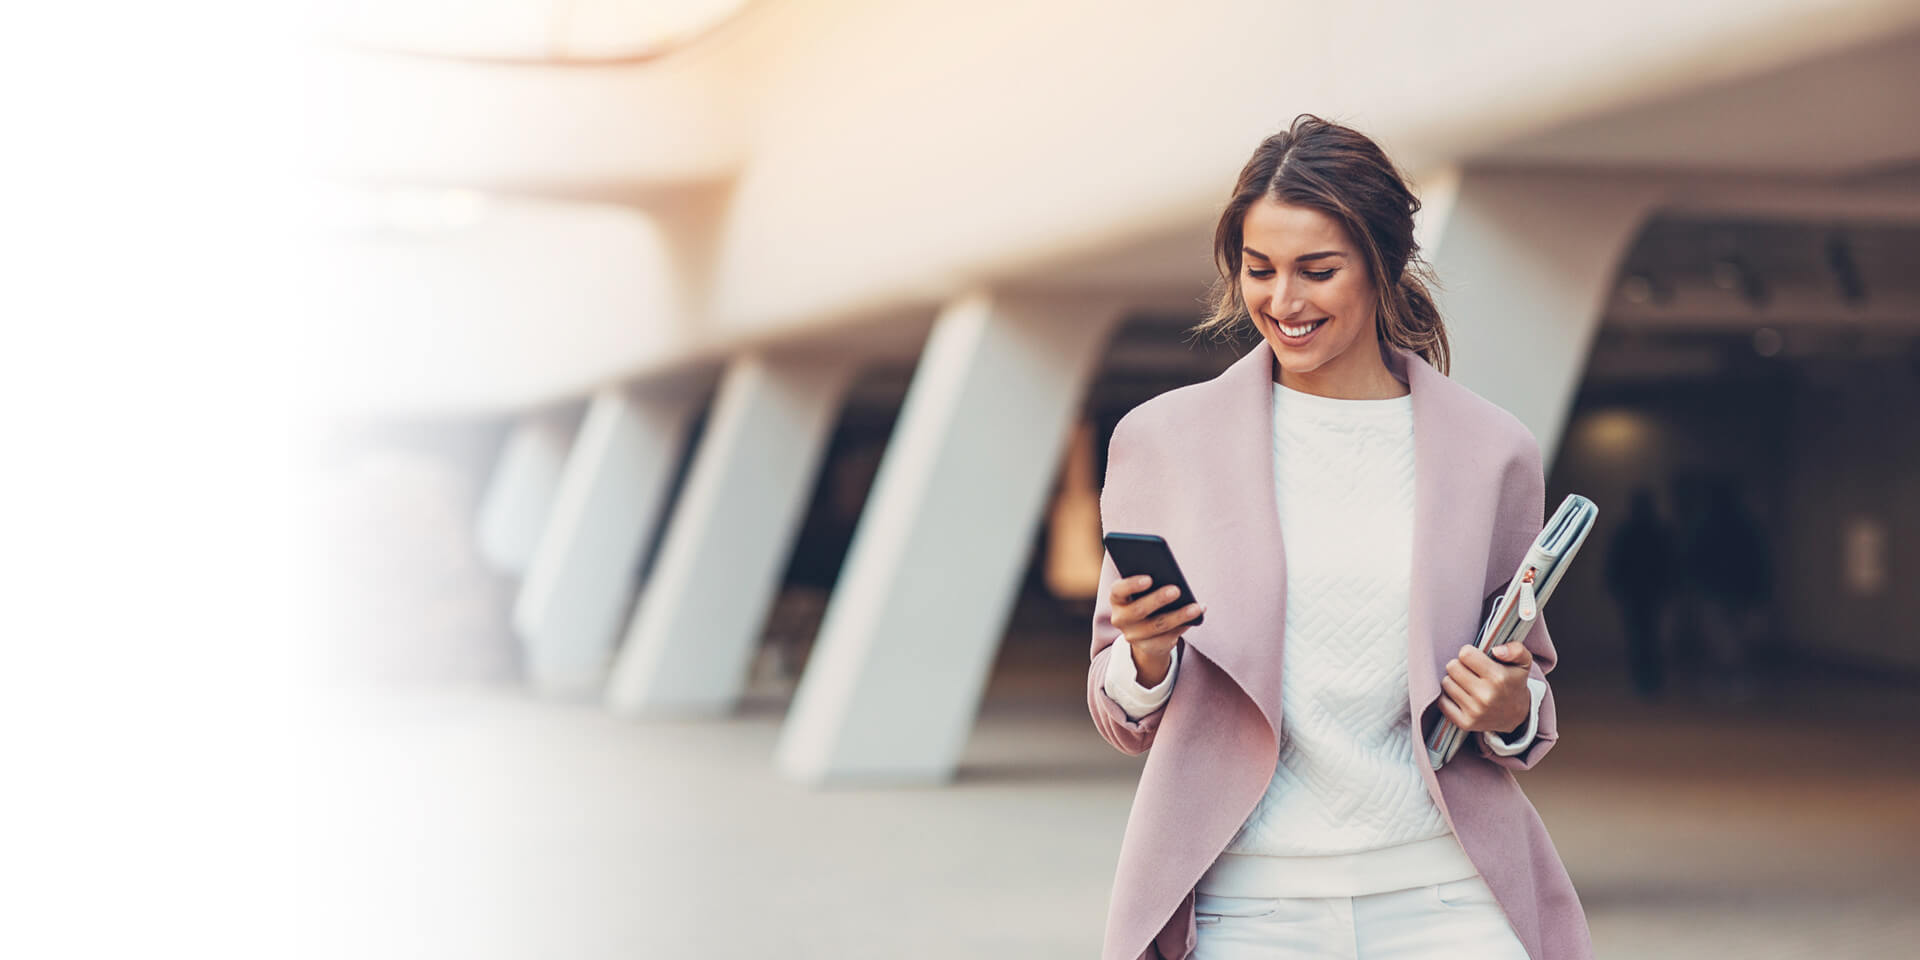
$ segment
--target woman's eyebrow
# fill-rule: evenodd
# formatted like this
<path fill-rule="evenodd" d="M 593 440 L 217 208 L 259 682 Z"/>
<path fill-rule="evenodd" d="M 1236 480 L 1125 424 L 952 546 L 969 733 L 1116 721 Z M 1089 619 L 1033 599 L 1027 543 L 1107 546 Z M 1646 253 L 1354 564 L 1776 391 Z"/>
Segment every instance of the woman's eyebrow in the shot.
<path fill-rule="evenodd" d="M 1295 263 L 1302 263 L 1337 256 L 1346 256 L 1342 251 L 1327 250 L 1304 254 L 1295 258 Z M 1250 247 L 1243 246 L 1243 252 L 1260 259 L 1270 261 L 1266 255 Z"/>

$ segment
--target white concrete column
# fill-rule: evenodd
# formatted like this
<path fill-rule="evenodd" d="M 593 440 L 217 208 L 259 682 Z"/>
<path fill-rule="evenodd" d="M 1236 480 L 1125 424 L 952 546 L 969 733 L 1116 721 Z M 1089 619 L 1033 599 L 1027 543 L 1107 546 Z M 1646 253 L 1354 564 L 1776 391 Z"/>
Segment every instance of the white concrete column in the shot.
<path fill-rule="evenodd" d="M 606 688 L 609 706 L 625 716 L 678 713 L 723 714 L 732 710 L 745 687 L 749 665 L 816 480 L 818 468 L 858 359 L 843 352 L 829 355 L 742 356 L 730 364 L 720 384 L 688 476 Z"/>
<path fill-rule="evenodd" d="M 542 695 L 567 698 L 600 694 L 622 619 L 631 600 L 636 566 L 653 535 L 663 499 L 674 476 L 701 391 L 677 382 L 604 388 L 593 396 L 564 466 L 555 499 L 516 600 L 512 622 L 522 642 L 530 683 Z"/>
<path fill-rule="evenodd" d="M 1042 508 L 1100 353 L 1121 313 L 1118 303 L 1075 299 L 997 298 L 975 292 L 944 307 L 922 354 L 777 746 L 776 762 L 783 774 L 803 782 L 940 782 L 950 778 L 966 742 L 1029 553 Z"/>
<path fill-rule="evenodd" d="M 1450 336 L 1453 378 L 1514 414 L 1534 432 L 1549 470 L 1622 256 L 1664 190 L 1649 179 L 1594 174 L 1466 170 L 1422 177 L 1422 220 L 1417 231 L 1442 284 L 1436 298 Z"/>
<path fill-rule="evenodd" d="M 511 427 L 492 472 L 477 513 L 477 541 L 483 559 L 497 572 L 524 576 L 557 493 L 570 438 L 566 425 L 552 411 L 525 415 Z"/>

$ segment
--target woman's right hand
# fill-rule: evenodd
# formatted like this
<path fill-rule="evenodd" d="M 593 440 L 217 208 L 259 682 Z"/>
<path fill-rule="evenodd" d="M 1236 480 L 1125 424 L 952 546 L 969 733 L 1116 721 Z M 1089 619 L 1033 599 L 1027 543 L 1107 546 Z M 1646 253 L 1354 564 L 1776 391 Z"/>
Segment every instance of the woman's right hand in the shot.
<path fill-rule="evenodd" d="M 1150 576 L 1140 575 L 1116 580 L 1110 588 L 1110 620 L 1131 649 L 1137 674 L 1143 686 L 1157 686 L 1171 669 L 1172 650 L 1192 620 L 1205 611 L 1205 605 L 1192 603 L 1156 617 L 1153 613 L 1180 596 L 1180 587 L 1169 585 L 1147 592 L 1153 585 Z M 1136 594 L 1141 594 L 1136 600 L 1128 601 Z"/>

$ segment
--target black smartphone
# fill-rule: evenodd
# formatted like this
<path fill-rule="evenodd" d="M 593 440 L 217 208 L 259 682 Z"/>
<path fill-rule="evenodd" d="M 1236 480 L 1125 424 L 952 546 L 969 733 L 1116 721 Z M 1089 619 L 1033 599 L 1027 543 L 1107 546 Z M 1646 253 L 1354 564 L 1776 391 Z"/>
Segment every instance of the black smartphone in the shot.
<path fill-rule="evenodd" d="M 1147 592 L 1160 589 L 1169 584 L 1176 584 L 1180 589 L 1180 596 L 1154 612 L 1153 617 L 1169 613 L 1196 601 L 1166 541 L 1160 535 L 1114 532 L 1103 536 L 1104 544 L 1122 578 L 1143 575 L 1151 577 L 1152 583 Z M 1188 622 L 1184 626 L 1196 626 L 1204 621 L 1204 613 Z M 1141 594 L 1128 597 L 1129 603 Z"/>

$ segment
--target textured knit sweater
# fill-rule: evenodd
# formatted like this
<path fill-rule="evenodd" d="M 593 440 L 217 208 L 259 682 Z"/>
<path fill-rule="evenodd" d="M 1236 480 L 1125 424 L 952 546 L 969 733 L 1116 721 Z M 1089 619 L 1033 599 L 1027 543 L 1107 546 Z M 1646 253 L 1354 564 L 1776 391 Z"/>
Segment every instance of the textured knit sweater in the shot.
<path fill-rule="evenodd" d="M 1414 497 L 1414 469 L 1411 396 L 1380 400 L 1342 400 L 1302 393 L 1275 383 L 1273 414 L 1275 494 L 1287 561 L 1282 687 L 1283 718 L 1277 767 L 1266 791 L 1199 888 L 1227 896 L 1355 896 L 1470 877 L 1476 874 L 1426 789 L 1418 766 L 1426 757 L 1413 747 L 1406 675 Z M 1112 657 L 1104 688 L 1133 719 L 1161 707 L 1172 694 L 1178 659 L 1160 685 L 1142 687 L 1125 646 Z M 1530 680 L 1534 716 L 1513 744 L 1487 734 L 1489 750 L 1515 756 L 1532 743 L 1543 686 Z"/>

